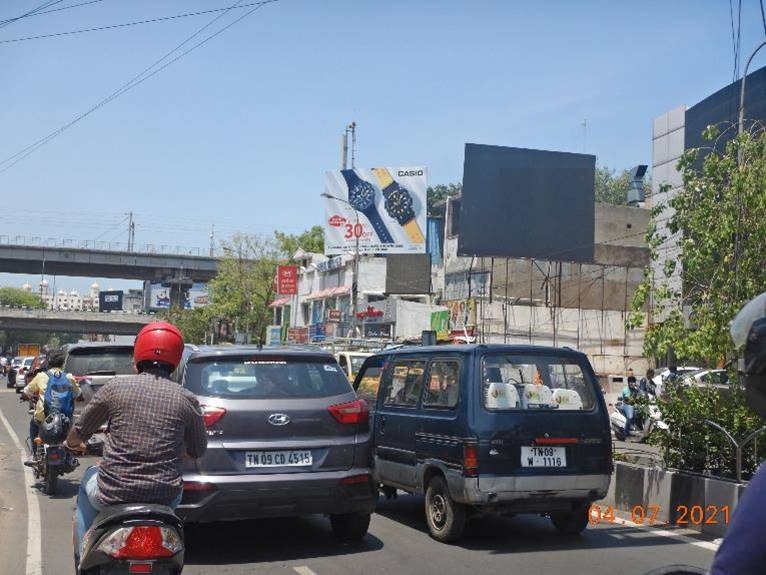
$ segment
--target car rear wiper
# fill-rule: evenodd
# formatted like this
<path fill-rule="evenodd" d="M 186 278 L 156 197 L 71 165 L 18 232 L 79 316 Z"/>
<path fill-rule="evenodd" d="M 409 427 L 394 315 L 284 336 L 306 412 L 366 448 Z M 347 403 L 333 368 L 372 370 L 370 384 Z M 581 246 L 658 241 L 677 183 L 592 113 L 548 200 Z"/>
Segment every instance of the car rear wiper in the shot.
<path fill-rule="evenodd" d="M 91 371 L 84 374 L 82 374 L 86 376 L 95 375 L 112 375 L 112 376 L 116 375 L 116 371 L 112 370 L 97 370 L 95 371 Z"/>

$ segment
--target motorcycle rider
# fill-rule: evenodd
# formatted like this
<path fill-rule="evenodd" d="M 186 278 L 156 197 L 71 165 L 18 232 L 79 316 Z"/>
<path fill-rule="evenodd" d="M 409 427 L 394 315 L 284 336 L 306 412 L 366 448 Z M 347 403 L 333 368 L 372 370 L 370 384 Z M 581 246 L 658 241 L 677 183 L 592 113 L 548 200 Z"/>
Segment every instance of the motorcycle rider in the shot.
<path fill-rule="evenodd" d="M 635 409 L 633 405 L 633 399 L 639 395 L 639 388 L 632 370 L 629 370 L 629 374 L 627 380 L 627 384 L 623 389 L 621 395 L 622 403 L 621 410 L 625 418 L 625 432 L 626 438 L 630 436 L 631 427 L 635 424 Z"/>
<path fill-rule="evenodd" d="M 654 395 L 655 387 L 654 380 L 655 374 L 655 370 L 651 368 L 648 368 L 645 375 L 639 382 L 639 390 L 644 394 L 649 394 Z"/>
<path fill-rule="evenodd" d="M 34 440 L 38 435 L 40 425 L 46 418 L 45 393 L 50 379 L 58 380 L 64 376 L 72 386 L 72 396 L 76 398 L 80 395 L 80 388 L 74 376 L 63 372 L 63 368 L 65 357 L 62 351 L 53 351 L 47 357 L 47 370 L 38 372 L 30 382 L 23 388 L 21 396 L 22 400 L 29 400 L 37 397 L 35 407 L 29 428 L 29 436 L 32 453 L 32 457 L 24 463 L 28 466 L 34 466 L 34 456 L 37 447 Z M 67 416 L 71 421 L 72 414 L 68 412 Z"/>
<path fill-rule="evenodd" d="M 766 568 L 766 548 L 763 544 L 762 525 L 763 510 L 766 509 L 766 467 L 762 464 L 750 481 L 738 504 L 723 541 L 716 554 L 711 570 L 710 575 L 751 575 L 762 574 Z M 744 356 L 740 363 L 740 371 L 744 377 L 745 393 L 749 404 L 753 411 L 762 417 L 766 417 L 766 292 L 746 304 L 733 320 L 731 327 L 731 334 L 736 347 L 744 349 Z"/>
<path fill-rule="evenodd" d="M 134 359 L 137 375 L 116 377 L 109 381 L 94 395 L 72 428 L 64 444 L 67 449 L 82 453 L 85 449 L 85 443 L 104 423 L 109 425 L 101 463 L 86 470 L 79 488 L 75 518 L 76 537 L 75 562 L 79 564 L 84 535 L 104 506 L 133 503 L 160 504 L 175 508 L 180 503 L 182 495 L 182 478 L 179 469 L 184 452 L 192 458 L 200 458 L 207 448 L 207 436 L 201 409 L 195 396 L 169 378 L 180 362 L 184 345 L 182 335 L 176 326 L 165 322 L 153 322 L 140 330 L 134 344 Z"/>

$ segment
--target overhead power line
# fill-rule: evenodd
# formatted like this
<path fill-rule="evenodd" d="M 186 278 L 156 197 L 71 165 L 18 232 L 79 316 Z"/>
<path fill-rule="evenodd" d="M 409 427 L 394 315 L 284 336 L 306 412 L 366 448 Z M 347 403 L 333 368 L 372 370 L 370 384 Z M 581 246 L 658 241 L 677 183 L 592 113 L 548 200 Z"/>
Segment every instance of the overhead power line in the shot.
<path fill-rule="evenodd" d="M 27 17 L 29 17 L 51 6 L 61 3 L 64 0 L 48 0 L 42 4 L 32 10 L 18 16 L 0 22 L 0 28 L 3 28 L 12 23 Z"/>
<path fill-rule="evenodd" d="M 44 39 L 86 33 L 116 29 L 151 23 L 155 23 L 215 13 L 261 5 L 269 2 L 250 2 L 252 3 L 242 4 L 235 7 L 225 7 L 194 12 L 185 13 L 137 21 L 67 31 L 40 35 L 9 39 L 0 41 L 0 44 L 14 43 L 32 40 Z"/>
<path fill-rule="evenodd" d="M 228 10 L 219 14 L 163 56 L 95 105 L 59 128 L 14 154 L 0 161 L 0 173 L 3 173 L 94 112 L 160 72 L 225 31 L 267 4 L 274 3 L 280 0 L 263 0 L 242 15 L 206 37 L 163 64 L 163 62 L 228 13 Z M 243 0 L 239 0 L 234 4 L 230 6 L 229 10 L 236 8 Z"/>
<path fill-rule="evenodd" d="M 37 11 L 33 13 L 28 13 L 25 17 L 30 17 L 39 16 L 52 13 L 71 9 L 92 4 L 101 2 L 104 0 L 87 0 L 89 1 L 81 2 L 76 4 L 68 5 L 62 7 L 49 9 L 50 10 Z M 0 21 L 0 25 L 9 22 L 20 18 L 14 19 L 8 19 Z"/>

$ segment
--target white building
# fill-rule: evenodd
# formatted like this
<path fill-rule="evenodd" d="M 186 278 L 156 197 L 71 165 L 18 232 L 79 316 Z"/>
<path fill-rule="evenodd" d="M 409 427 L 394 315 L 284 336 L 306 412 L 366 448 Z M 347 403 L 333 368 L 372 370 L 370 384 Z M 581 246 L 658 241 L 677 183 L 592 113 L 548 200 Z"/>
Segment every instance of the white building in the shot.
<path fill-rule="evenodd" d="M 55 292 L 51 289 L 48 281 L 44 279 L 39 283 L 39 288 L 37 292 L 45 303 L 48 309 L 67 311 L 97 311 L 100 287 L 99 284 L 94 282 L 91 286 L 87 295 L 82 295 L 76 290 L 72 290 L 68 292 L 62 289 Z M 31 285 L 26 283 L 20 288 L 30 293 L 33 293 Z"/>

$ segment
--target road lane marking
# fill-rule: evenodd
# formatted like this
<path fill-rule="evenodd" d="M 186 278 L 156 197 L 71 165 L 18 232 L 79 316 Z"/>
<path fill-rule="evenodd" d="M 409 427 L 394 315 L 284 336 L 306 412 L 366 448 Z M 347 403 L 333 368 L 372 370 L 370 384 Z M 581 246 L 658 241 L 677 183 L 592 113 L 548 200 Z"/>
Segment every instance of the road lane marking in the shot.
<path fill-rule="evenodd" d="M 27 530 L 26 575 L 42 575 L 41 540 L 42 536 L 39 503 L 34 488 L 34 482 L 32 476 L 23 465 L 27 457 L 27 452 L 0 408 L 0 419 L 19 452 L 24 478 L 28 520 Z"/>
<path fill-rule="evenodd" d="M 307 566 L 295 566 L 297 567 L 293 567 L 293 570 L 300 575 L 317 575 L 314 571 Z"/>
<path fill-rule="evenodd" d="M 717 551 L 720 545 L 721 538 L 713 541 L 707 541 L 699 540 L 681 533 L 677 533 L 667 530 L 653 527 L 636 523 L 627 519 L 617 518 L 616 522 L 623 525 L 642 529 L 647 531 L 654 535 L 673 538 L 680 540 L 688 544 L 712 551 Z"/>

